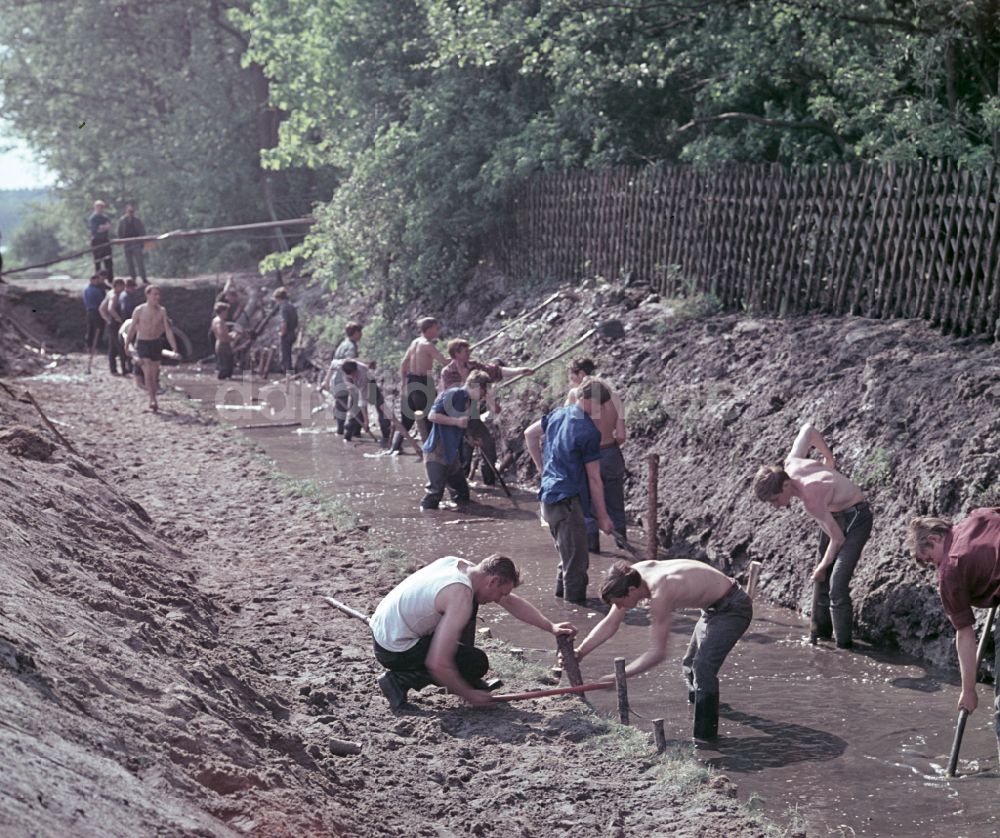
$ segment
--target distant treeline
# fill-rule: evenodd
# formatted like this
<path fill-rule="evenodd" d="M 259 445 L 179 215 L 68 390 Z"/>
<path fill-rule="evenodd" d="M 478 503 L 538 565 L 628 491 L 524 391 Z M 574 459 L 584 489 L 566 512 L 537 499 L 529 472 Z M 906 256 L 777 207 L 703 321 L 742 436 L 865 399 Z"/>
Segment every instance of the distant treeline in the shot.
<path fill-rule="evenodd" d="M 5 248 L 10 246 L 13 234 L 22 221 L 32 205 L 40 207 L 52 201 L 53 196 L 50 190 L 46 189 L 0 189 L 0 233 L 3 237 L 2 241 Z"/>

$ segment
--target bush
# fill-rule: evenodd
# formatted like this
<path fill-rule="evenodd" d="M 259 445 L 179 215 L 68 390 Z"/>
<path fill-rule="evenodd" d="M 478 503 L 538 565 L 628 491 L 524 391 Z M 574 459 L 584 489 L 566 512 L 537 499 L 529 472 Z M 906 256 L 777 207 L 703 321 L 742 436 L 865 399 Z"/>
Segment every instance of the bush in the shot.
<path fill-rule="evenodd" d="M 12 238 L 11 245 L 12 257 L 16 262 L 26 264 L 47 261 L 58 258 L 62 250 L 57 231 L 57 223 L 41 216 L 30 216 L 16 228 Z"/>

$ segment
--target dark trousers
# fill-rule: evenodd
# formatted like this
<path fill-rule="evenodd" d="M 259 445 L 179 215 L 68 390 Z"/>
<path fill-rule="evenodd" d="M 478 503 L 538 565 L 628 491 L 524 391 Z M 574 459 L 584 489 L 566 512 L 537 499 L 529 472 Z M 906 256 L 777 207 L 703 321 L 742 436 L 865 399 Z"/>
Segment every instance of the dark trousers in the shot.
<path fill-rule="evenodd" d="M 995 647 L 994 674 L 994 687 L 995 691 L 994 710 L 994 721 L 998 747 L 998 757 L 1000 757 L 1000 618 L 994 622 L 993 630 L 994 634 L 993 638 Z"/>
<path fill-rule="evenodd" d="M 600 472 L 604 489 L 604 498 L 606 510 L 616 530 L 626 535 L 625 488 L 626 467 L 620 446 L 615 444 L 600 449 Z M 584 510 L 588 534 L 595 536 L 598 532 L 598 527 L 589 500 L 589 489 L 587 503 Z"/>
<path fill-rule="evenodd" d="M 376 659 L 386 668 L 394 672 L 407 676 L 405 686 L 416 690 L 435 682 L 426 667 L 426 658 L 433 640 L 433 634 L 420 638 L 415 646 L 403 652 L 394 652 L 386 650 L 373 640 L 373 646 Z M 461 676 L 470 686 L 477 687 L 479 682 L 489 670 L 489 662 L 486 653 L 474 647 L 476 620 L 479 604 L 474 601 L 472 615 L 460 636 L 454 662 Z"/>
<path fill-rule="evenodd" d="M 560 556 L 560 564 L 557 576 L 555 595 L 573 602 L 582 602 L 586 600 L 588 583 L 589 557 L 586 527 L 581 499 L 578 495 L 554 504 L 542 503 L 542 518 L 548 526 Z"/>
<path fill-rule="evenodd" d="M 871 510 L 867 502 L 862 502 L 848 509 L 832 515 L 845 536 L 845 541 L 823 580 L 814 583 L 814 592 L 812 612 L 812 631 L 815 636 L 826 638 L 835 637 L 838 644 L 852 643 L 853 629 L 853 608 L 850 593 L 850 583 L 863 548 L 870 536 L 873 522 Z M 823 556 L 829 543 L 829 537 L 823 532 L 819 546 L 819 556 Z"/>
<path fill-rule="evenodd" d="M 148 285 L 148 281 L 144 261 L 144 254 L 142 245 L 134 246 L 125 245 L 125 253 L 129 274 L 134 281 L 140 276 L 143 283 Z"/>
<path fill-rule="evenodd" d="M 690 688 L 697 695 L 719 695 L 718 673 L 726 657 L 736 643 L 749 627 L 753 615 L 752 599 L 735 583 L 733 589 L 720 600 L 702 611 L 694 629 L 682 665 L 683 672 Z"/>
<path fill-rule="evenodd" d="M 107 326 L 108 333 L 107 337 L 109 366 L 112 373 L 117 373 L 117 362 L 120 357 L 121 363 L 121 370 L 123 374 L 129 372 L 129 365 L 127 357 L 124 351 L 124 347 L 118 337 L 118 331 L 121 325 L 118 321 L 112 320 Z"/>
<path fill-rule="evenodd" d="M 479 448 L 484 461 L 481 466 L 481 474 L 484 485 L 494 485 L 496 481 L 494 470 L 497 458 L 496 443 L 490 430 L 477 416 L 476 418 L 471 418 L 465 434 L 465 440 L 462 447 L 462 460 L 466 475 L 471 477 L 471 469 L 474 446 Z"/>
<path fill-rule="evenodd" d="M 86 346 L 88 350 L 98 347 L 103 336 L 106 324 L 104 320 L 97 309 L 88 309 L 86 313 L 86 337 L 85 335 Z"/>
<path fill-rule="evenodd" d="M 450 490 L 452 499 L 458 502 L 467 502 L 470 498 L 470 489 L 465 475 L 465 471 L 460 459 L 449 465 L 435 460 L 428 459 L 425 463 L 425 467 L 428 480 L 426 487 L 426 493 L 421 502 L 421 507 L 425 509 L 437 509 L 442 498 L 446 487 Z"/>
<path fill-rule="evenodd" d="M 234 356 L 232 344 L 227 342 L 217 342 L 216 349 L 216 357 L 217 375 L 218 379 L 223 380 L 231 378 L 234 370 Z"/>
<path fill-rule="evenodd" d="M 292 361 L 292 347 L 296 338 L 296 331 L 290 331 L 280 336 L 281 363 L 282 373 L 289 373 L 294 372 Z"/>
<path fill-rule="evenodd" d="M 408 375 L 404 404 L 401 417 L 401 421 L 406 431 L 410 430 L 416 421 L 415 412 L 420 410 L 425 414 L 421 427 L 426 425 L 426 416 L 436 397 L 436 391 L 431 376 Z"/>
<path fill-rule="evenodd" d="M 95 272 L 104 271 L 109 282 L 114 278 L 112 251 L 107 235 L 92 238 L 91 243 L 93 250 L 93 256 L 95 268 Z"/>

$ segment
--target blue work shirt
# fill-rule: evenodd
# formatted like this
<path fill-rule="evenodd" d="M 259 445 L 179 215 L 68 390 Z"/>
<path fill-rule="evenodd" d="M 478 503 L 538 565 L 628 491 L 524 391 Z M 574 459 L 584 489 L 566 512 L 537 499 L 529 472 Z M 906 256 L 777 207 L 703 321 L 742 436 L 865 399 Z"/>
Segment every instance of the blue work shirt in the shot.
<path fill-rule="evenodd" d="M 558 409 L 544 416 L 541 421 L 544 434 L 543 470 L 538 498 L 544 503 L 554 504 L 575 496 L 585 499 L 589 498 L 589 487 L 585 467 L 586 463 L 600 460 L 601 433 L 591 419 L 578 405 L 569 405 Z"/>
<path fill-rule="evenodd" d="M 422 449 L 428 453 L 433 452 L 440 441 L 443 461 L 446 465 L 451 465 L 457 461 L 466 429 L 457 426 L 432 423 L 430 433 Z M 463 386 L 445 390 L 436 400 L 430 412 L 432 414 L 437 413 L 456 418 L 471 415 L 472 400 L 468 391 Z"/>
<path fill-rule="evenodd" d="M 88 284 L 83 291 L 83 295 L 85 307 L 88 311 L 93 310 L 98 310 L 106 295 L 106 290 L 103 285 L 97 284 Z"/>

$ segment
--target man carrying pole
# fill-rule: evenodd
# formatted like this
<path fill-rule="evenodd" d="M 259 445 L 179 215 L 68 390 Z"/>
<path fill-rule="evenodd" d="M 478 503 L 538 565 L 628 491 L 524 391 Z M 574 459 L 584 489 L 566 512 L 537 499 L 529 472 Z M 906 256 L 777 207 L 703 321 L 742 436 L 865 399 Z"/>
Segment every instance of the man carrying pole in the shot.
<path fill-rule="evenodd" d="M 592 630 L 575 651 L 578 661 L 612 637 L 623 623 L 628 610 L 644 599 L 650 599 L 652 646 L 625 668 L 625 675 L 629 677 L 641 674 L 663 661 L 666 657 L 674 610 L 696 607 L 702 609 L 683 661 L 683 673 L 688 686 L 688 699 L 694 703 L 694 737 L 698 739 L 714 739 L 718 729 L 719 685 L 718 673 L 727 655 L 749 626 L 752 619 L 752 601 L 735 580 L 704 563 L 692 560 L 679 559 L 664 561 L 643 561 L 632 565 L 620 560 L 613 566 L 602 589 L 602 599 L 613 608 Z M 614 674 L 600 680 L 613 683 Z"/>
<path fill-rule="evenodd" d="M 489 661 L 485 653 L 474 646 L 477 611 L 481 604 L 496 603 L 521 621 L 554 635 L 576 636 L 576 629 L 569 623 L 554 624 L 532 605 L 511 592 L 520 584 L 520 573 L 511 558 L 495 554 L 475 563 L 453 556 L 443 557 L 422 568 L 395 587 L 380 603 L 369 621 L 376 659 L 388 670 L 376 682 L 394 711 L 406 707 L 406 691 L 437 683 L 475 707 L 487 706 L 493 701 L 484 678 L 489 669 Z"/>
<path fill-rule="evenodd" d="M 853 610 L 850 592 L 850 581 L 872 529 L 872 513 L 863 491 L 836 469 L 833 454 L 823 438 L 811 423 L 806 423 L 801 428 L 782 466 L 761 466 L 753 480 L 753 489 L 757 497 L 777 509 L 789 507 L 792 497 L 800 499 L 806 510 L 818 523 L 822 532 L 819 545 L 820 561 L 813 572 L 814 592 L 810 641 L 813 645 L 820 639 L 836 639 L 837 648 L 848 649 L 853 648 Z M 822 461 L 812 460 L 808 455 L 813 447 L 821 454 Z"/>
<path fill-rule="evenodd" d="M 975 710 L 978 704 L 976 681 L 978 665 L 973 607 L 994 608 L 1000 603 L 1000 508 L 981 508 L 973 510 L 965 520 L 955 525 L 944 519 L 932 517 L 918 517 L 910 520 L 908 536 L 908 547 L 917 562 L 936 566 L 940 596 L 946 613 L 956 632 L 955 640 L 961 675 L 961 692 L 957 708 L 967 714 Z M 1000 756 L 1000 677 L 995 677 L 994 724 Z M 995 672 L 1000 672 L 1000 623 L 994 620 Z"/>

